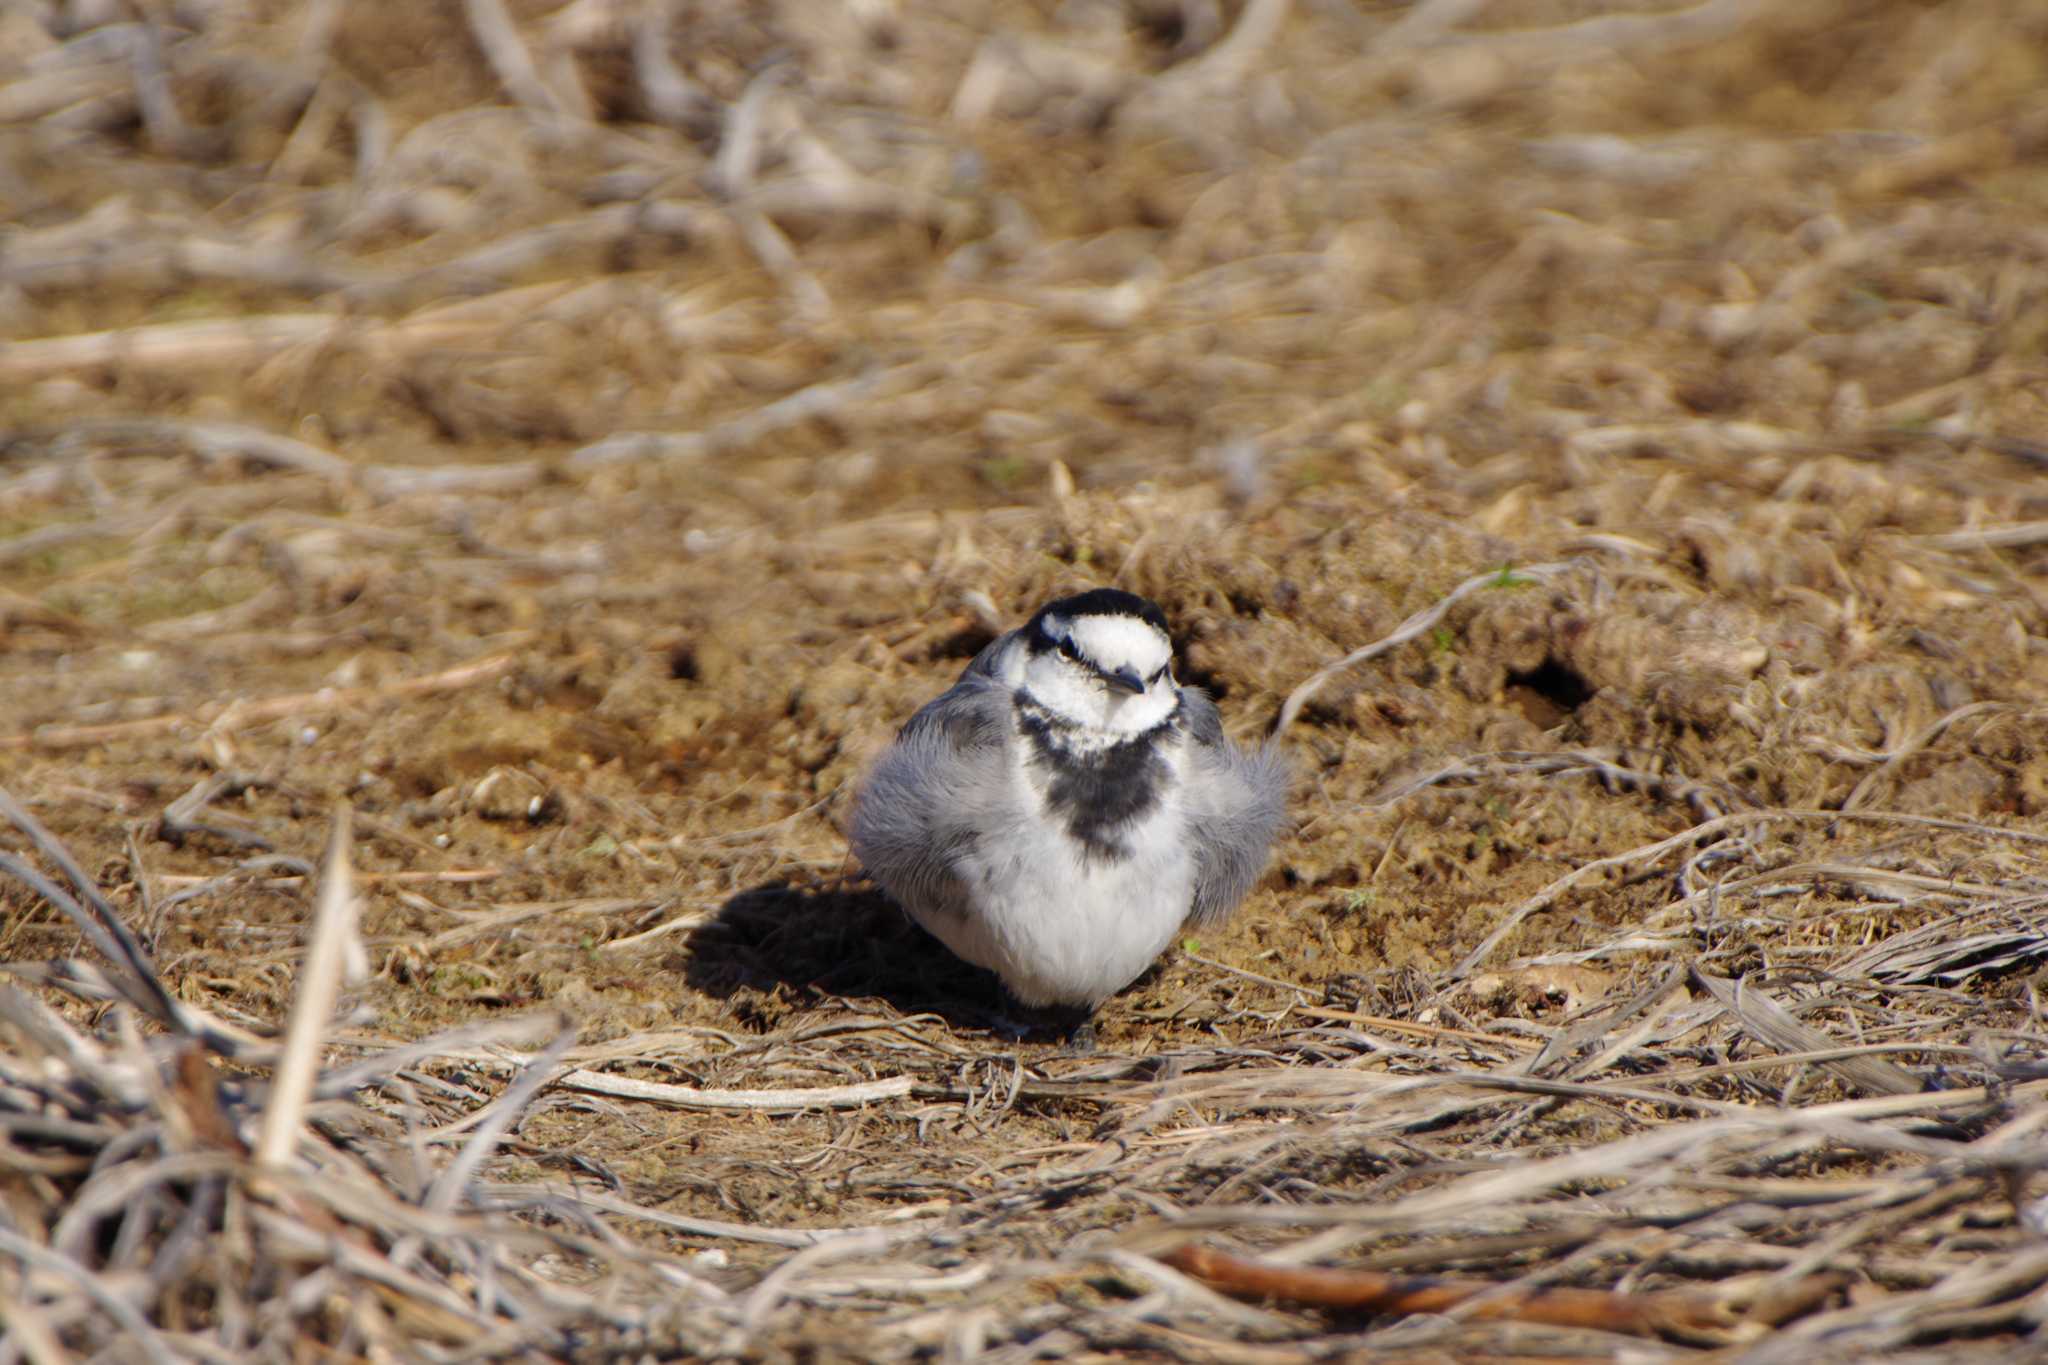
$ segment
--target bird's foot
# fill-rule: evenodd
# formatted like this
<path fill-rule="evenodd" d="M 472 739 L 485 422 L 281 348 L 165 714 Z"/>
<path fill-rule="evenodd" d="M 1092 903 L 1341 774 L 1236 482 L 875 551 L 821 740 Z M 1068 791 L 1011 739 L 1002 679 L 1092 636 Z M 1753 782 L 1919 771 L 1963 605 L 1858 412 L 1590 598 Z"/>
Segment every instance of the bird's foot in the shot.
<path fill-rule="evenodd" d="M 1060 1055 L 1077 1057 L 1091 1055 L 1096 1051 L 1097 1039 L 1093 1021 L 1091 1017 L 1073 1025 L 1067 1032 L 1064 1046 Z"/>
<path fill-rule="evenodd" d="M 994 1031 L 1008 1040 L 1046 1039 L 1049 1035 L 1064 1044 L 1057 1056 L 1086 1056 L 1095 1052 L 1097 1041 L 1093 1022 L 1095 1010 L 1092 1006 L 1019 1006 L 1014 1013 L 991 1016 Z"/>
<path fill-rule="evenodd" d="M 1047 1031 L 1059 1035 L 1064 1043 L 1061 1056 L 1087 1056 L 1095 1051 L 1097 1042 L 1094 1024 L 1095 1006 L 1053 1006 L 1038 1010 Z"/>

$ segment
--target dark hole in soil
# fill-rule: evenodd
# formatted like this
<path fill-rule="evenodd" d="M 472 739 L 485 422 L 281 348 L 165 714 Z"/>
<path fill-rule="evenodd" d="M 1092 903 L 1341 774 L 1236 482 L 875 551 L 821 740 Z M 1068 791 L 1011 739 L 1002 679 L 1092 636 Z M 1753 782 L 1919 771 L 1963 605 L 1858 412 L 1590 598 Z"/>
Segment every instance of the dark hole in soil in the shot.
<path fill-rule="evenodd" d="M 1521 708 L 1532 722 L 1545 729 L 1555 725 L 1592 697 L 1594 690 L 1579 673 L 1553 659 L 1547 658 L 1534 669 L 1513 671 L 1508 674 L 1506 690 L 1509 700 Z"/>

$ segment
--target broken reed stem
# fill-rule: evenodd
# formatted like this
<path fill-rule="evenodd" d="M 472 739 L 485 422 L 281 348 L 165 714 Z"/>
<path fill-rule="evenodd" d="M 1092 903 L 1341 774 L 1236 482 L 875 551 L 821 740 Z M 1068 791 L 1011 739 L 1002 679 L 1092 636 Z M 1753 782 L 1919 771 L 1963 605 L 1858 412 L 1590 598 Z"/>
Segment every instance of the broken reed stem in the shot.
<path fill-rule="evenodd" d="M 487 1113 L 454 1161 L 435 1179 L 422 1204 L 428 1212 L 451 1212 L 457 1205 L 473 1177 L 507 1130 L 553 1075 L 564 1054 L 575 1041 L 579 1031 L 575 1023 L 564 1016 L 556 1036 L 538 1057 L 523 1068 Z"/>
<path fill-rule="evenodd" d="M 63 913 L 116 970 L 113 979 L 129 1002 L 167 1028 L 193 1037 L 207 1032 L 207 1026 L 170 994 L 156 973 L 142 944 L 67 848 L 6 790 L 0 787 L 0 818 L 14 825 L 36 849 L 57 866 L 76 893 L 75 897 L 43 876 L 36 868 L 10 855 L 0 854 L 0 870 L 15 877 Z"/>
<path fill-rule="evenodd" d="M 196 714 L 177 714 L 90 726 L 46 726 L 33 731 L 0 738 L 0 750 L 15 749 L 49 750 L 87 746 L 149 736 L 192 724 L 212 730 L 231 731 L 298 715 L 321 714 L 367 704 L 431 695 L 458 689 L 502 676 L 515 666 L 518 656 L 503 652 L 422 677 L 380 686 L 323 689 L 285 695 L 252 702 L 229 702 Z"/>
<path fill-rule="evenodd" d="M 1520 1052 L 1539 1052 L 1543 1045 L 1530 1039 L 1468 1029 L 1426 1024 L 1316 1005 L 1295 1005 L 1292 1012 L 1310 1018 L 1337 1022 L 1429 1039 L 1445 1039 L 1468 1042 Z"/>
<path fill-rule="evenodd" d="M 853 1085 L 776 1090 L 717 1090 L 646 1081 L 580 1069 L 561 1076 L 558 1083 L 568 1089 L 686 1109 L 791 1113 L 814 1109 L 847 1109 L 905 1097 L 921 1087 L 913 1076 L 901 1075 Z"/>
<path fill-rule="evenodd" d="M 319 313 L 257 315 L 153 324 L 88 333 L 13 341 L 0 351 L 0 380 L 22 383 L 93 367 L 114 367 L 126 372 L 216 366 L 251 368 L 281 352 L 295 348 L 351 344 L 370 354 L 396 359 L 440 347 L 472 343 L 489 332 L 493 320 L 443 309 L 423 312 L 395 322 Z"/>
<path fill-rule="evenodd" d="M 1749 978 L 1733 982 L 1703 972 L 1695 965 L 1688 969 L 1688 979 L 1723 1005 L 1742 1028 L 1760 1043 L 1781 1052 L 1823 1052 L 1833 1045 L 1829 1036 L 1802 1023 Z M 1873 1056 L 1859 1056 L 1821 1063 L 1824 1067 L 1863 1093 L 1874 1095 L 1904 1095 L 1920 1093 L 1925 1087 L 1920 1078 L 1891 1063 Z"/>
<path fill-rule="evenodd" d="M 536 113 L 566 117 L 588 117 L 588 111 L 576 108 L 570 100 L 543 80 L 509 12 L 500 0 L 465 0 L 464 8 L 473 40 L 485 55 L 501 85 L 517 104 Z"/>
<path fill-rule="evenodd" d="M 22 1265 L 34 1267 L 76 1283 L 83 1292 L 122 1329 L 152 1365 L 182 1365 L 179 1358 L 126 1295 L 70 1257 L 37 1244 L 0 1225 L 0 1252 L 16 1258 Z M 56 1359 L 64 1362 L 68 1357 L 60 1352 Z M 11 1318 L 0 1321 L 11 1324 Z"/>
<path fill-rule="evenodd" d="M 324 1039 L 353 958 L 360 959 L 362 949 L 356 934 L 358 903 L 352 883 L 350 852 L 352 833 L 351 808 L 344 802 L 337 806 L 328 846 L 325 871 L 312 917 L 310 939 L 281 1056 L 277 1064 L 254 1155 L 258 1166 L 281 1167 L 290 1163 L 321 1066 Z"/>
<path fill-rule="evenodd" d="M 504 875 L 502 868 L 451 868 L 443 871 L 408 870 L 358 873 L 355 880 L 362 886 L 441 884 L 475 884 L 494 880 Z M 163 873 L 153 878 L 155 885 L 165 888 L 182 888 L 218 882 L 219 876 L 179 873 Z M 273 876 L 249 877 L 244 884 L 274 889 L 298 886 L 307 879 L 303 874 L 287 873 Z"/>
<path fill-rule="evenodd" d="M 1160 1261 L 1213 1287 L 1235 1295 L 1352 1312 L 1387 1314 L 1441 1313 L 1460 1310 L 1472 1318 L 1608 1331 L 1638 1336 L 1675 1335 L 1694 1337 L 1723 1333 L 1741 1319 L 1729 1301 L 1721 1294 L 1686 1291 L 1661 1291 L 1637 1294 L 1575 1288 L 1523 1287 L 1476 1280 L 1401 1275 L 1375 1271 L 1295 1267 L 1239 1257 L 1192 1243 L 1167 1252 Z M 1796 1296 L 1803 1308 L 1816 1304 L 1848 1283 L 1846 1275 L 1810 1276 Z"/>
<path fill-rule="evenodd" d="M 1354 1312 L 1390 1314 L 1441 1313 L 1490 1295 L 1485 1301 L 1471 1305 L 1470 1316 L 1490 1320 L 1510 1320 L 1653 1336 L 1659 1329 L 1643 1298 L 1572 1288 L 1513 1290 L 1491 1282 L 1393 1274 L 1384 1272 L 1275 1265 L 1189 1243 L 1164 1254 L 1162 1262 L 1220 1290 L 1239 1296 Z"/>
<path fill-rule="evenodd" d="M 1703 822 L 1666 839 L 1580 865 L 1512 908 L 1492 932 L 1447 974 L 1449 980 L 1460 980 L 1472 973 L 1524 919 L 1542 909 L 1576 885 L 1602 872 L 1657 858 L 1677 848 L 1743 826 L 1786 817 L 1786 811 L 1742 812 Z"/>
<path fill-rule="evenodd" d="M 1738 812 L 1704 821 L 1665 839 L 1580 865 L 1513 907 L 1494 930 L 1445 976 L 1446 981 L 1459 981 L 1470 975 L 1527 917 L 1544 909 L 1581 882 L 1601 873 L 1653 860 L 1687 844 L 1748 825 L 1782 821 L 1818 823 L 1865 821 L 1945 829 L 2032 844 L 2048 843 L 2048 834 L 2009 829 L 1978 823 L 1888 811 L 1779 809 Z"/>

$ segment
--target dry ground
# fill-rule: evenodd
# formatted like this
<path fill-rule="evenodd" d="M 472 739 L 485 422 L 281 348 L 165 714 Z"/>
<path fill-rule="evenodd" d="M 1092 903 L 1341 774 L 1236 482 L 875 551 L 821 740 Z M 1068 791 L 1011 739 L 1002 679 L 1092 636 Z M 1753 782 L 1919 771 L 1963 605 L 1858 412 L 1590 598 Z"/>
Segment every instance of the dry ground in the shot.
<path fill-rule="evenodd" d="M 19 0 L 0 27 L 0 777 L 146 944 L 171 997 L 139 1024 L 76 926 L 20 873 L 57 864 L 13 834 L 0 908 L 0 1292 L 8 1361 L 724 1354 L 746 1358 L 1563 1359 L 2015 1358 L 2048 1315 L 2048 1031 L 2036 995 L 2048 929 L 2048 3 L 1609 5 L 1596 0 L 578 3 Z M 862 762 L 983 643 L 1051 593 L 1108 581 L 1155 596 L 1241 737 L 1276 730 L 1300 770 L 1296 826 L 1247 906 L 1107 1005 L 1092 1058 L 1005 1030 L 999 992 L 920 936 L 848 866 L 840 830 Z M 1156 1258 L 1188 1240 L 1310 1263 L 1730 1297 L 1717 1324 L 1646 1337 L 1444 1315 L 1392 1318 L 1218 1298 Z M 325 1039 L 330 1077 L 287 1174 L 254 1178 L 242 1155 L 271 1099 L 267 1045 L 314 980 L 302 966 L 316 862 L 345 801 L 370 969 Z M 462 1025 L 423 1056 L 387 1050 Z"/>

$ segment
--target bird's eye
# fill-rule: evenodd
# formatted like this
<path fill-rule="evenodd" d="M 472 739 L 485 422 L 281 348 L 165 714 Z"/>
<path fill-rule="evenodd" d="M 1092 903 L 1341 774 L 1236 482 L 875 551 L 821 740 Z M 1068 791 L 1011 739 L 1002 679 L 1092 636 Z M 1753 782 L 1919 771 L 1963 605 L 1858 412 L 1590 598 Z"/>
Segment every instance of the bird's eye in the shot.
<path fill-rule="evenodd" d="M 1058 646 L 1059 653 L 1070 659 L 1079 660 L 1079 649 L 1071 637 L 1060 639 Z"/>

